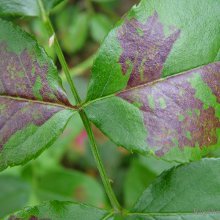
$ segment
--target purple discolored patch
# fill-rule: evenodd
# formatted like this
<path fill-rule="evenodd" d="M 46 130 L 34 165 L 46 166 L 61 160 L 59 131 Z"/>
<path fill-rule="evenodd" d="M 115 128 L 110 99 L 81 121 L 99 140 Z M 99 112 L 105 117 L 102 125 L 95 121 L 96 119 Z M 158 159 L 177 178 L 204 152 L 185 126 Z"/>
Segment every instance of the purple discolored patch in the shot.
<path fill-rule="evenodd" d="M 208 65 L 203 67 L 202 70 L 202 76 L 204 80 L 208 85 L 209 86 L 216 97 L 218 102 L 220 103 L 220 63 L 216 63 L 215 65 Z"/>
<path fill-rule="evenodd" d="M 0 97 L 0 150 L 1 150 L 3 146 L 10 138 L 10 137 L 18 131 L 21 130 L 30 124 L 33 124 L 37 126 L 41 126 L 43 124 L 55 114 L 64 109 L 61 107 L 53 106 L 49 106 L 44 104 L 33 102 L 15 100 L 10 98 L 6 98 Z"/>
<path fill-rule="evenodd" d="M 130 76 L 127 86 L 128 88 L 143 84 L 160 78 L 162 73 L 163 66 L 175 42 L 180 35 L 180 31 L 174 28 L 170 28 L 170 32 L 169 36 L 165 36 L 163 24 L 159 20 L 157 12 L 148 18 L 147 22 L 143 24 L 135 19 L 127 20 L 124 23 L 118 30 L 118 38 L 120 42 L 122 49 L 122 53 L 120 57 L 119 63 L 121 64 L 123 73 L 126 74 L 131 71 Z"/>
<path fill-rule="evenodd" d="M 208 100 L 205 103 L 197 97 L 199 92 L 205 99 L 209 99 L 208 97 L 204 96 L 205 90 L 199 90 L 201 84 L 197 84 L 198 90 L 194 88 L 191 83 L 192 79 L 198 74 L 205 85 L 210 88 L 213 99 L 213 102 L 219 103 L 220 93 L 220 62 L 219 62 L 186 72 L 176 76 L 165 79 L 156 83 L 148 83 L 135 89 L 128 89 L 118 94 L 118 96 L 132 103 L 139 103 L 139 107 L 143 114 L 145 124 L 148 134 L 146 140 L 149 147 L 155 151 L 158 156 L 161 156 L 168 152 L 172 147 L 178 147 L 181 149 L 185 147 L 199 147 L 201 148 L 211 146 L 217 144 L 218 139 L 217 132 L 217 128 L 220 128 L 220 120 L 215 108 Z"/>
<path fill-rule="evenodd" d="M 31 124 L 38 126 L 42 125 L 56 113 L 64 109 L 66 105 L 70 106 L 65 93 L 59 84 L 56 69 L 52 67 L 50 63 L 46 63 L 43 65 L 39 64 L 35 55 L 31 54 L 26 50 L 19 54 L 7 50 L 7 46 L 6 43 L 0 43 L 0 97 L 0 149 L 2 149 L 4 145 L 10 138 L 14 134 L 18 131 L 20 131 Z"/>
<path fill-rule="evenodd" d="M 32 55 L 25 49 L 21 54 L 18 55 L 15 53 L 8 51 L 6 43 L 0 43 L 0 94 L 9 96 L 18 97 L 35 100 L 40 100 L 48 102 L 52 102 L 61 103 L 66 105 L 70 105 L 64 92 L 58 85 L 54 78 L 53 73 L 49 76 L 49 70 L 48 64 L 40 65 L 36 59 L 36 57 Z M 55 70 L 50 70 L 51 72 Z M 54 85 L 54 88 L 51 86 Z"/>

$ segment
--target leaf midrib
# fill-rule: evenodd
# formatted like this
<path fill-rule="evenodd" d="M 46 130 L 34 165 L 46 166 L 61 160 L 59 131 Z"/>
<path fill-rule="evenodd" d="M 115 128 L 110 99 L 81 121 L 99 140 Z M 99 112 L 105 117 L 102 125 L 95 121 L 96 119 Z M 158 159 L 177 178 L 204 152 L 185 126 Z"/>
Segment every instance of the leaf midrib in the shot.
<path fill-rule="evenodd" d="M 135 90 L 143 87 L 150 86 L 154 84 L 168 80 L 175 77 L 183 75 L 190 71 L 194 71 L 195 70 L 206 66 L 211 64 L 220 63 L 220 61 L 215 61 L 210 63 L 198 66 L 191 69 L 185 70 L 181 72 L 172 74 L 172 75 L 165 77 L 157 79 L 153 81 L 149 82 L 139 85 L 126 89 L 115 92 L 115 93 L 104 96 L 91 100 L 87 102 L 82 103 L 81 107 L 84 108 L 91 104 L 95 103 L 95 102 L 103 100 L 108 98 L 113 97 L 119 94 L 126 93 L 126 92 Z"/>
<path fill-rule="evenodd" d="M 185 71 L 174 74 L 173 75 L 162 78 L 157 79 L 153 81 L 149 82 L 126 89 L 113 93 L 108 95 L 91 100 L 86 102 L 86 101 L 81 104 L 82 105 L 76 106 L 72 106 L 74 105 L 69 106 L 62 104 L 37 100 L 30 99 L 19 97 L 12 96 L 6 95 L 0 95 L 0 97 L 5 98 L 11 99 L 17 101 L 35 103 L 39 104 L 52 106 L 59 107 L 65 109 L 77 111 L 81 111 L 80 110 L 85 108 L 91 104 L 92 104 L 99 101 L 104 100 L 109 98 L 114 97 L 119 94 L 125 93 L 129 91 L 131 91 L 148 86 L 154 85 L 154 84 L 165 81 L 178 76 L 186 74 L 189 71 L 193 71 L 200 68 L 204 67 L 211 64 L 219 63 L 220 61 L 216 61 L 207 64 L 198 66 L 194 68 L 186 70 Z"/>
<path fill-rule="evenodd" d="M 30 99 L 20 97 L 16 97 L 7 95 L 0 95 L 0 98 L 5 98 L 17 101 L 24 102 L 28 102 L 34 104 L 38 104 L 52 106 L 61 108 L 71 110 L 77 110 L 79 109 L 75 106 L 69 106 L 62 104 L 61 104 L 50 102 L 43 101 Z"/>
<path fill-rule="evenodd" d="M 143 213 L 139 212 L 135 213 L 136 212 L 127 213 L 127 216 L 132 216 L 136 215 L 143 216 L 151 216 L 149 217 L 156 216 L 169 216 L 186 215 L 211 215 L 215 214 L 216 216 L 216 214 L 220 215 L 220 210 L 213 210 L 215 211 L 210 211 L 198 212 L 194 211 L 196 212 L 191 211 L 193 212 L 149 212 Z"/>

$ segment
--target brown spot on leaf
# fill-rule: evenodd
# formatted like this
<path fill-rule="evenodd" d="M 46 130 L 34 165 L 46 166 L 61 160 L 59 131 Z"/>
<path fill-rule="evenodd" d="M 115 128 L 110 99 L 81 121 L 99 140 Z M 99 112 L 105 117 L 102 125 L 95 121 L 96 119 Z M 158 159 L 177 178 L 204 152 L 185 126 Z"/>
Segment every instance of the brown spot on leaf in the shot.
<path fill-rule="evenodd" d="M 146 83 L 160 78 L 162 73 L 163 66 L 172 48 L 174 43 L 177 39 L 179 37 L 180 31 L 174 28 L 170 28 L 171 35 L 165 36 L 163 24 L 159 20 L 157 12 L 148 18 L 147 22 L 143 24 L 135 19 L 127 20 L 125 22 L 120 28 L 118 32 L 118 37 L 123 51 L 119 61 L 122 67 L 123 74 L 125 74 L 131 71 L 130 79 L 129 79 L 127 87 L 131 87 Z"/>

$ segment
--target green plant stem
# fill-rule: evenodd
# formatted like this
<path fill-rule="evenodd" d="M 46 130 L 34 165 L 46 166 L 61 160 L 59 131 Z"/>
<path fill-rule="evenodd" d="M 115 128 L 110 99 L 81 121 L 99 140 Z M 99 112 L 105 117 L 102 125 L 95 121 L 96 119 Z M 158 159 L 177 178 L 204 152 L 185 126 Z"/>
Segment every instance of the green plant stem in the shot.
<path fill-rule="evenodd" d="M 42 0 L 38 0 L 39 5 L 41 12 L 42 19 L 47 29 L 48 33 L 51 38 L 53 38 L 53 42 L 51 43 L 54 47 L 59 60 L 65 74 L 67 80 L 70 86 L 72 92 L 76 100 L 77 105 L 78 104 L 82 101 L 81 100 L 74 85 L 74 84 L 69 72 L 69 69 L 66 62 L 61 48 L 54 30 L 48 15 L 47 14 L 43 5 Z"/>
<path fill-rule="evenodd" d="M 110 181 L 107 175 L 103 164 L 99 154 L 97 146 L 95 140 L 94 136 L 89 119 L 88 120 L 87 116 L 83 110 L 79 112 L 87 132 L 91 146 L 92 146 L 92 152 L 96 162 L 104 187 L 111 203 L 115 211 L 121 211 L 121 208 L 119 203 L 112 189 Z"/>
<path fill-rule="evenodd" d="M 91 146 L 92 152 L 97 165 L 106 193 L 107 194 L 112 206 L 116 212 L 122 211 L 119 203 L 116 197 L 111 186 L 109 179 L 107 176 L 104 166 L 101 160 L 95 140 L 94 135 L 92 131 L 90 122 L 85 113 L 82 109 L 79 113 L 86 129 L 89 139 Z M 79 106 L 81 104 L 81 100 L 75 87 L 70 75 L 69 69 L 67 64 L 60 46 L 49 17 L 46 12 L 42 2 L 42 0 L 38 0 L 39 6 L 41 11 L 41 15 L 44 23 L 47 28 L 49 36 L 53 37 L 53 44 L 59 60 L 65 74 L 68 82 L 70 85 L 71 90 L 76 100 L 76 102 Z"/>

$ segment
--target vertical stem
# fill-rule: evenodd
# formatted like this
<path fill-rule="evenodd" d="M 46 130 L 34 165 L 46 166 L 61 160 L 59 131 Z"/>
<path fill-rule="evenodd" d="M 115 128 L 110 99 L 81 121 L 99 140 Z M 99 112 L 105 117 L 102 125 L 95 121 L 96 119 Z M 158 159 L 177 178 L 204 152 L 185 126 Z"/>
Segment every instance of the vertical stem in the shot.
<path fill-rule="evenodd" d="M 80 110 L 79 114 L 80 114 L 82 120 L 87 132 L 91 146 L 92 152 L 97 165 L 106 193 L 107 194 L 112 206 L 115 210 L 116 211 L 120 211 L 121 209 L 120 205 L 112 189 L 109 179 L 107 175 L 103 164 L 101 160 L 95 140 L 94 135 L 92 131 L 90 122 L 85 113 L 84 110 Z M 57 38 L 50 20 L 45 10 L 42 0 L 38 0 L 38 3 L 41 11 L 41 15 L 44 23 L 47 28 L 49 36 L 51 36 L 53 40 L 52 44 L 54 45 L 58 58 L 65 74 L 68 82 L 70 86 L 72 92 L 78 105 L 81 103 L 81 100 L 70 75 L 69 69 L 67 64 L 60 46 Z"/>
<path fill-rule="evenodd" d="M 95 140 L 93 132 L 91 128 L 91 126 L 90 122 L 87 117 L 87 116 L 83 110 L 79 112 L 87 132 L 91 146 L 92 152 L 96 162 L 104 187 L 111 203 L 113 207 L 116 211 L 120 211 L 121 209 L 120 205 L 112 189 L 109 179 L 107 175 L 103 164 L 99 154 L 97 146 Z"/>
<path fill-rule="evenodd" d="M 45 10 L 42 0 L 38 0 L 38 3 L 41 11 L 42 19 L 47 29 L 49 36 L 54 39 L 53 40 L 52 45 L 54 45 L 55 50 L 61 65 L 65 74 L 67 80 L 70 86 L 72 92 L 76 100 L 76 102 L 78 105 L 81 101 L 76 89 L 73 82 L 69 72 L 69 69 L 65 60 L 62 50 L 60 46 L 56 35 L 50 20 Z"/>

